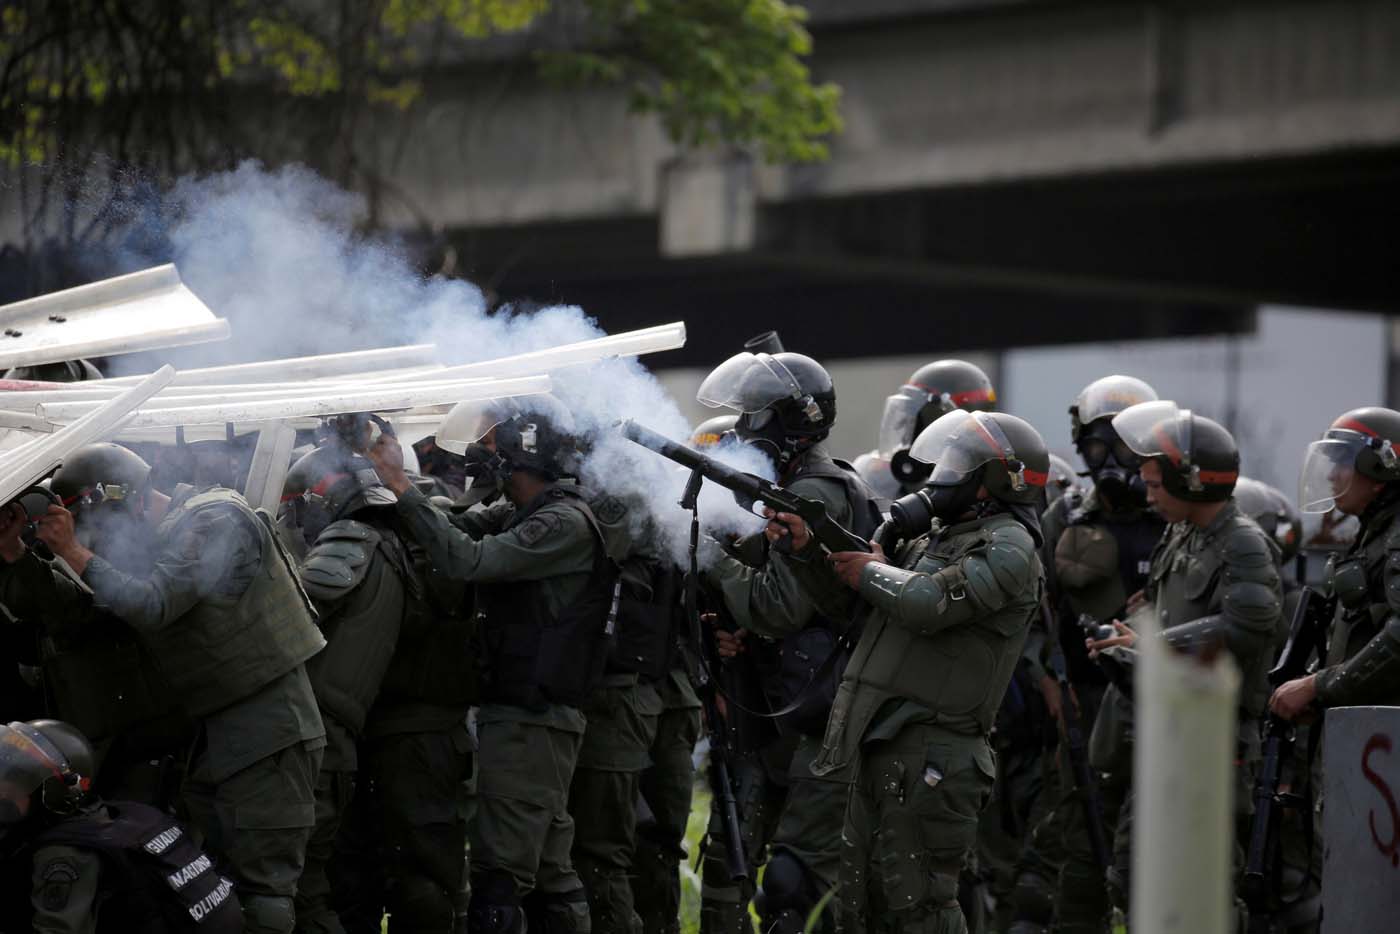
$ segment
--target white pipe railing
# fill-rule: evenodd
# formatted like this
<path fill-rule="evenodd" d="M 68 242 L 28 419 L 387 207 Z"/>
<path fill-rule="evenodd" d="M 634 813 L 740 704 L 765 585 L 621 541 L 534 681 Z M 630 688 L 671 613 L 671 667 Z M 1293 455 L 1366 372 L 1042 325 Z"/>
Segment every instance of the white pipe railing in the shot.
<path fill-rule="evenodd" d="M 127 392 L 91 412 L 59 431 L 0 459 L 0 503 L 7 503 L 18 493 L 40 479 L 76 449 L 109 436 L 129 420 L 136 409 L 173 379 L 175 370 L 167 364 Z"/>
<path fill-rule="evenodd" d="M 229 326 L 184 285 L 174 265 L 168 264 L 1 306 L 0 325 L 6 332 L 0 339 L 0 368 L 56 362 L 94 356 L 106 356 L 220 340 L 229 337 Z"/>
<path fill-rule="evenodd" d="M 340 376 L 358 378 L 370 370 L 385 368 L 410 368 L 441 369 L 427 366 L 434 363 L 436 352 L 435 344 L 419 344 L 330 354 L 325 354 L 184 370 L 179 373 L 175 385 L 186 386 L 205 384 L 275 382 Z M 128 384 L 142 377 L 128 376 L 93 382 L 86 385 Z"/>

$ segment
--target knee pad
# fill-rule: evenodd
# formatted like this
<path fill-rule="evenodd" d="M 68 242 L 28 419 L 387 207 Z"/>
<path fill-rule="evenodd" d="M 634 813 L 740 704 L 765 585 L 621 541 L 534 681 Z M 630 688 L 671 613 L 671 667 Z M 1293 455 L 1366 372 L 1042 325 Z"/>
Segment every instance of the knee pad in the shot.
<path fill-rule="evenodd" d="M 1017 921 L 1031 922 L 1040 927 L 1047 926 L 1053 918 L 1054 906 L 1054 887 L 1050 880 L 1036 872 L 1023 871 L 1019 873 L 1015 881 L 1012 894 L 1012 901 Z"/>
<path fill-rule="evenodd" d="M 787 849 L 778 849 L 770 858 L 764 871 L 763 882 L 753 900 L 754 907 L 760 917 L 764 934 L 800 934 L 805 929 L 808 916 L 820 900 L 821 893 L 803 863 Z"/>
<path fill-rule="evenodd" d="M 514 879 L 506 872 L 488 872 L 472 875 L 472 890 L 467 912 L 467 929 L 470 934 L 521 934 L 525 929 L 525 915 L 516 892 Z"/>
<path fill-rule="evenodd" d="M 522 901 L 527 921 L 527 929 L 534 934 L 591 934 L 591 922 L 585 890 L 581 888 L 560 893 L 533 891 Z"/>
<path fill-rule="evenodd" d="M 239 892 L 239 899 L 243 917 L 244 931 L 253 932 L 260 934 L 289 934 L 295 929 L 295 911 L 292 897 Z"/>
<path fill-rule="evenodd" d="M 413 931 L 452 933 L 456 912 L 456 907 L 450 895 L 431 879 L 416 875 L 404 875 L 396 879 L 386 894 L 386 900 L 390 915 L 401 920 Z"/>

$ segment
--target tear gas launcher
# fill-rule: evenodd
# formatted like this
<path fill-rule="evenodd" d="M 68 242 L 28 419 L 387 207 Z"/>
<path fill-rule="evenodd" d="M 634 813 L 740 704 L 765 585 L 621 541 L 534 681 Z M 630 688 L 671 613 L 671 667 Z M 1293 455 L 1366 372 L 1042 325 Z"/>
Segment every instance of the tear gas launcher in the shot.
<path fill-rule="evenodd" d="M 819 545 L 827 553 L 854 551 L 870 552 L 870 544 L 830 518 L 822 502 L 800 496 L 759 476 L 729 467 L 686 446 L 673 441 L 629 419 L 619 425 L 623 435 L 630 440 L 676 462 L 691 471 L 733 492 L 737 501 L 750 510 L 759 503 L 776 511 L 795 514 L 805 521 Z"/>

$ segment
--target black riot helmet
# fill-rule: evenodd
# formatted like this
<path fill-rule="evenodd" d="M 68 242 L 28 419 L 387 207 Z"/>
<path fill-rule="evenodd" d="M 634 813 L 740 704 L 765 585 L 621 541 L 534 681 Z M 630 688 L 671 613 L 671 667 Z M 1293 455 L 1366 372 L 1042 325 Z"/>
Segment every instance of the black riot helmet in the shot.
<path fill-rule="evenodd" d="M 1112 425 L 1112 418 L 1130 406 L 1159 399 L 1156 391 L 1144 381 L 1125 375 L 1112 375 L 1095 380 L 1083 389 L 1069 407 L 1072 439 L 1094 483 L 1098 496 L 1111 511 L 1146 507 L 1146 489 L 1139 475 L 1141 459 L 1122 439 Z"/>
<path fill-rule="evenodd" d="M 481 502 L 503 492 L 510 475 L 517 470 L 528 470 L 548 480 L 572 475 L 576 469 L 579 452 L 573 420 L 567 409 L 549 393 L 463 402 L 456 405 L 443 420 L 436 434 L 436 444 L 447 451 L 464 455 L 466 475 L 472 479 L 470 490 L 477 491 Z M 481 443 L 494 428 L 494 451 Z"/>
<path fill-rule="evenodd" d="M 926 529 L 934 517 L 953 522 L 969 511 L 978 508 L 977 489 L 985 486 L 993 504 L 1007 508 L 1039 538 L 1040 533 L 1037 510 L 1042 506 L 1050 469 L 1049 452 L 1037 431 L 1025 421 L 1006 413 L 954 411 L 940 417 L 917 437 L 909 452 L 912 458 L 931 467 L 926 486 L 892 503 L 891 516 L 905 535 Z"/>
<path fill-rule="evenodd" d="M 692 447 L 702 450 L 714 447 L 720 444 L 726 435 L 732 435 L 739 417 L 734 415 L 719 415 L 706 420 L 698 424 L 692 429 L 689 440 Z"/>
<path fill-rule="evenodd" d="M 1326 513 L 1335 506 L 1335 498 L 1345 493 L 1356 472 L 1369 479 L 1389 484 L 1400 479 L 1400 412 L 1379 406 L 1352 409 L 1338 417 L 1320 439 L 1309 445 L 1305 457 L 1300 483 L 1299 503 L 1305 513 Z"/>
<path fill-rule="evenodd" d="M 773 461 L 781 475 L 795 457 L 827 436 L 834 422 L 836 411 L 834 387 L 828 371 L 810 357 L 790 352 L 774 354 L 743 352 L 730 358 L 708 375 L 697 392 L 697 400 L 710 407 L 731 409 L 740 413 L 734 429 L 739 439 L 762 449 Z"/>
<path fill-rule="evenodd" d="M 1230 497 L 1239 475 L 1239 452 L 1232 435 L 1215 421 L 1179 407 L 1169 399 L 1135 404 L 1113 417 L 1112 426 L 1124 443 L 1139 457 L 1157 461 L 1162 470 L 1164 488 L 1172 497 L 1189 502 L 1223 502 Z"/>
<path fill-rule="evenodd" d="M 91 745 L 81 733 L 68 724 L 53 719 L 0 724 L 0 840 L 8 851 L 14 837 L 22 835 L 24 827 L 41 827 L 47 818 L 75 813 L 91 800 L 95 758 Z"/>
<path fill-rule="evenodd" d="M 891 471 L 902 484 L 918 483 L 926 474 L 925 466 L 910 458 L 909 450 L 915 438 L 931 423 L 946 413 L 960 409 L 966 411 L 990 411 L 995 407 L 996 393 L 989 378 L 981 368 L 969 362 L 956 359 L 946 359 L 930 363 L 918 369 L 895 394 L 886 398 L 883 412 L 878 447 L 880 457 L 889 462 Z"/>
<path fill-rule="evenodd" d="M 281 499 L 284 504 L 297 503 L 297 522 L 309 542 L 313 541 L 327 525 L 365 509 L 394 506 L 397 498 L 379 479 L 372 465 L 366 458 L 347 449 L 337 438 L 303 455 L 288 470 Z"/>
<path fill-rule="evenodd" d="M 146 488 L 151 469 L 147 462 L 128 448 L 110 442 L 98 442 L 81 447 L 67 457 L 52 479 L 50 489 L 71 511 L 99 503 L 135 503 Z"/>
<path fill-rule="evenodd" d="M 19 366 L 7 369 L 0 379 L 26 381 L 68 383 L 103 379 L 102 375 L 95 365 L 85 359 Z"/>
<path fill-rule="evenodd" d="M 1240 512 L 1254 520 L 1268 536 L 1274 540 L 1281 550 L 1283 563 L 1289 562 L 1296 556 L 1301 542 L 1302 528 L 1301 515 L 1285 495 L 1275 487 L 1245 476 L 1239 476 L 1232 495 Z"/>

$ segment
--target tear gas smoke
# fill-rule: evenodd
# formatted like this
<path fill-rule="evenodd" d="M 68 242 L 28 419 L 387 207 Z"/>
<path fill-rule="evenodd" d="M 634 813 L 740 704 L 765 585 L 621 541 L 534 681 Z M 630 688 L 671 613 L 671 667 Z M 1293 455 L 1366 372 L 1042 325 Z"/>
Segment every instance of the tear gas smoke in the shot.
<path fill-rule="evenodd" d="M 357 231 L 365 215 L 363 200 L 298 165 L 269 171 L 251 160 L 228 172 L 181 179 L 160 199 L 127 208 L 132 230 L 113 274 L 173 260 L 187 285 L 234 327 L 231 341 L 180 353 L 188 365 L 205 365 L 423 342 L 437 342 L 444 363 L 467 363 L 603 336 L 604 332 L 577 306 L 554 306 L 527 313 L 506 308 L 490 312 L 481 291 L 466 281 L 419 274 L 401 245 Z M 620 437 L 613 427 L 620 418 L 631 418 L 675 439 L 688 437 L 689 425 L 655 378 L 634 358 L 620 358 L 554 371 L 555 395 L 570 409 L 591 451 L 580 470 L 584 485 L 632 501 L 639 496 L 659 527 L 664 550 L 680 562 L 687 546 L 689 517 L 676 506 L 687 478 L 670 462 Z M 707 485 L 700 502 L 702 523 L 716 534 L 754 530 L 762 523 L 735 503 L 728 492 Z M 738 446 L 719 455 L 733 466 L 773 478 L 772 467 L 757 452 Z M 149 368 L 149 359 L 120 358 L 116 365 L 128 372 Z M 636 517 L 639 534 L 645 517 Z"/>

